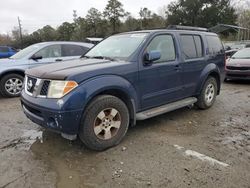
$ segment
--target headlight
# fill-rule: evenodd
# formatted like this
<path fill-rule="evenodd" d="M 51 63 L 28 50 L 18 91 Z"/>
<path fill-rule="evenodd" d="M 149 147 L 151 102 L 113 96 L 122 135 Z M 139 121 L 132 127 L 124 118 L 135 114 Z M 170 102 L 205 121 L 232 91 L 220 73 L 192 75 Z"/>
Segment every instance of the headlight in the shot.
<path fill-rule="evenodd" d="M 49 86 L 48 93 L 47 97 L 50 98 L 61 98 L 68 93 L 78 86 L 78 84 L 74 81 L 51 81 Z"/>

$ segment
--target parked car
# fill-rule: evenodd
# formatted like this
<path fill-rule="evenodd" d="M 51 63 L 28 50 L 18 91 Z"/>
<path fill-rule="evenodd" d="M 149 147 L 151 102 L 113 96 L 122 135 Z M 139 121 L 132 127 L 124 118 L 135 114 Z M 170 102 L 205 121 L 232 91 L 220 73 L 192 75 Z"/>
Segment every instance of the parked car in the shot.
<path fill-rule="evenodd" d="M 78 135 L 84 144 L 89 148 L 95 150 L 103 150 L 116 145 L 123 139 L 130 125 L 134 126 L 137 120 L 144 120 L 176 109 L 195 104 L 203 110 L 211 107 L 220 91 L 221 83 L 224 79 L 225 55 L 221 41 L 216 34 L 197 29 L 197 31 L 181 30 L 183 28 L 178 26 L 179 30 L 171 29 L 131 32 L 114 35 L 104 40 L 91 49 L 85 56 L 80 59 L 27 70 L 24 89 L 21 94 L 21 102 L 25 115 L 34 122 L 46 128 L 55 130 L 61 133 L 64 138 L 73 139 Z"/>
<path fill-rule="evenodd" d="M 226 76 L 225 80 L 250 80 L 250 48 L 245 48 L 241 50 L 240 50 L 233 55 L 232 57 L 227 60 L 226 67 Z"/>
<path fill-rule="evenodd" d="M 225 51 L 226 57 L 226 59 L 230 58 L 239 50 L 235 49 L 231 49 L 233 50 L 229 50 Z"/>
<path fill-rule="evenodd" d="M 0 58 L 7 58 L 15 54 L 17 51 L 16 49 L 8 46 L 0 46 Z"/>
<path fill-rule="evenodd" d="M 61 61 L 75 59 L 86 53 L 93 45 L 88 43 L 68 42 L 43 42 L 45 43 L 40 43 L 32 45 L 24 49 L 7 59 L 0 59 L 0 93 L 5 97 L 16 97 L 20 95 L 23 83 L 24 73 L 26 69 L 28 69 L 39 66 L 52 63 L 61 62 Z"/>

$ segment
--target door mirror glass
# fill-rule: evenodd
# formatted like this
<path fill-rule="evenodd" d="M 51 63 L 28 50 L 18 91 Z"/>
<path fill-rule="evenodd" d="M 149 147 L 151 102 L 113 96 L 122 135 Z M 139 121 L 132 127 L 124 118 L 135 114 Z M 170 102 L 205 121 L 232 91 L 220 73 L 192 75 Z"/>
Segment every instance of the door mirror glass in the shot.
<path fill-rule="evenodd" d="M 145 54 L 144 59 L 147 64 L 147 62 L 151 63 L 160 59 L 161 58 L 161 54 L 160 51 L 158 51 L 154 50 L 156 51 L 151 51 Z"/>

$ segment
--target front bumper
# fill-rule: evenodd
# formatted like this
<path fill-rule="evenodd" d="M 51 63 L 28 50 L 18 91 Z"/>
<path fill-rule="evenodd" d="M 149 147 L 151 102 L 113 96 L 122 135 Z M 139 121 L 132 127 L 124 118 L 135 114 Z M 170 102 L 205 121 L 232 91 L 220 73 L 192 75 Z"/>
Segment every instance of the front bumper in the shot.
<path fill-rule="evenodd" d="M 45 128 L 54 130 L 54 131 L 70 135 L 74 135 L 78 134 L 79 128 L 80 123 L 83 111 L 82 109 L 73 109 L 61 110 L 64 108 L 58 103 L 58 99 L 51 99 L 35 98 L 28 95 L 23 91 L 21 94 L 21 104 L 24 112 L 27 117 L 33 122 Z"/>
<path fill-rule="evenodd" d="M 230 70 L 226 69 L 226 78 L 229 79 L 233 79 L 231 80 L 235 79 L 236 81 L 236 79 L 241 80 L 250 80 L 250 71 L 248 70 L 249 71 L 234 70 Z"/>

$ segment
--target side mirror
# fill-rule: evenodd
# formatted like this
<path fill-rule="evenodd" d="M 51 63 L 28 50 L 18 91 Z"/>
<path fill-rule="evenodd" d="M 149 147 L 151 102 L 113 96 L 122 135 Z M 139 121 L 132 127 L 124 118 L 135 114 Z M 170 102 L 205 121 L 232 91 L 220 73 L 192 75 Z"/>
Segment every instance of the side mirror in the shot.
<path fill-rule="evenodd" d="M 42 56 L 38 56 L 34 55 L 29 59 L 36 60 L 34 61 L 44 58 Z"/>
<path fill-rule="evenodd" d="M 145 64 L 150 64 L 155 61 L 159 60 L 161 57 L 161 53 L 158 51 L 151 51 L 147 53 L 146 53 L 144 57 L 144 60 Z"/>

